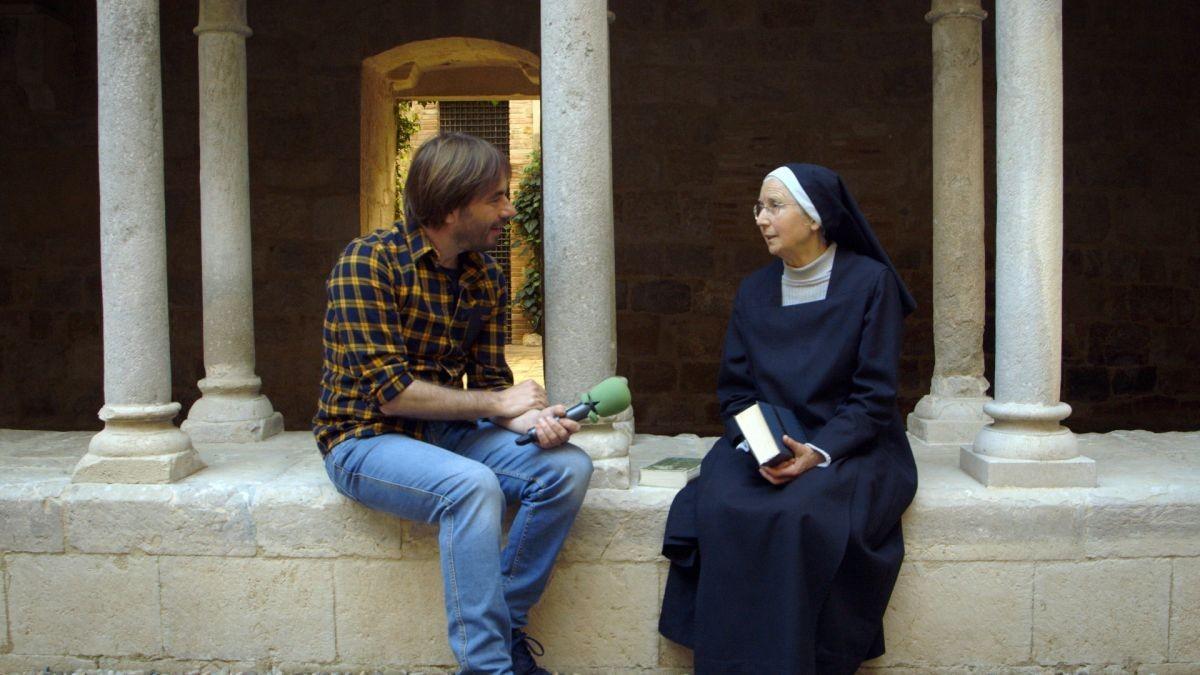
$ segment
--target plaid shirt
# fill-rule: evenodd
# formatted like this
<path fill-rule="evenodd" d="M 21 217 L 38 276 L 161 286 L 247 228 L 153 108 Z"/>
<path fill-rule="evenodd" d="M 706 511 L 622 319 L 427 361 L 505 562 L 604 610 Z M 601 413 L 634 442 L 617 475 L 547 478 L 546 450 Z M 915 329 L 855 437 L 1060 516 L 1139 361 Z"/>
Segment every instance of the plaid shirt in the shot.
<path fill-rule="evenodd" d="M 486 254 L 471 252 L 460 256 L 459 298 L 451 297 L 451 277 L 436 265 L 436 253 L 419 228 L 408 228 L 401 222 L 389 229 L 373 232 L 350 242 L 335 265 L 326 284 L 328 300 L 323 332 L 324 355 L 320 402 L 312 426 L 323 455 L 343 440 L 398 432 L 422 440 L 425 424 L 420 420 L 385 415 L 379 408 L 415 380 L 443 386 L 461 387 L 464 374 L 469 388 L 500 390 L 512 385 L 512 373 L 504 358 L 506 280 L 497 263 Z"/>

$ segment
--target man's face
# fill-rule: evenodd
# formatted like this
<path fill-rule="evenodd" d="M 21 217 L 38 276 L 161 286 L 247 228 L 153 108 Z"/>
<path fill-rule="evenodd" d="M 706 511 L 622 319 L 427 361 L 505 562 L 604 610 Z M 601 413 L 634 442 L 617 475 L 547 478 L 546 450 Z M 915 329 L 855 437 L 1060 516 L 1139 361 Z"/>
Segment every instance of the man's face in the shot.
<path fill-rule="evenodd" d="M 494 248 L 502 235 L 509 219 L 517 213 L 508 197 L 508 176 L 503 176 L 497 182 L 494 189 L 447 216 L 446 223 L 455 245 L 461 251 L 472 251 L 481 252 Z"/>

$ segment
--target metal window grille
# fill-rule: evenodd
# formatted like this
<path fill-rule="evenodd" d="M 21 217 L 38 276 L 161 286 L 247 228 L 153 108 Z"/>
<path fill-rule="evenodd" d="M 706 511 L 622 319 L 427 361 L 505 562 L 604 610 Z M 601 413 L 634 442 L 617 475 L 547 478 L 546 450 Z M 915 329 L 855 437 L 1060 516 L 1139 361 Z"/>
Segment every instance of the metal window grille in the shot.
<path fill-rule="evenodd" d="M 509 156 L 509 105 L 507 101 L 443 101 L 438 103 L 439 113 L 439 130 L 443 132 L 460 132 L 479 137 L 493 144 L 507 157 Z M 502 235 L 496 247 L 488 253 L 501 265 L 506 278 L 512 279 L 511 260 L 511 238 L 507 229 Z M 511 301 L 507 309 L 506 334 L 506 342 L 511 343 L 513 319 Z"/>

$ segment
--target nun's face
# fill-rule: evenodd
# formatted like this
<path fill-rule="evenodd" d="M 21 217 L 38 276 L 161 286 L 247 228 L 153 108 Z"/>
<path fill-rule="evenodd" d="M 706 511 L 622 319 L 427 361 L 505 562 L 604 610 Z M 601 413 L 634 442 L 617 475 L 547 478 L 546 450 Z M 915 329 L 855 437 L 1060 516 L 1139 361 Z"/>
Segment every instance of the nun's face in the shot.
<path fill-rule="evenodd" d="M 777 179 L 769 178 L 764 181 L 759 193 L 758 204 L 762 206 L 755 221 L 768 247 L 769 252 L 795 268 L 814 260 L 826 247 L 819 234 L 819 226 L 799 205 L 786 187 Z"/>

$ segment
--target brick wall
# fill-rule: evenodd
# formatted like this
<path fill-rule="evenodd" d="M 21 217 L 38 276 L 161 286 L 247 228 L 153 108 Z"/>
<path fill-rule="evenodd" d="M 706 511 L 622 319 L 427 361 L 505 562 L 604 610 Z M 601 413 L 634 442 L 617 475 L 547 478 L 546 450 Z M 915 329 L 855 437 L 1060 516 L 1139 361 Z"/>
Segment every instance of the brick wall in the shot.
<path fill-rule="evenodd" d="M 926 390 L 932 366 L 930 286 L 930 29 L 913 3 L 749 2 L 650 3 L 614 0 L 611 44 L 619 369 L 634 385 L 639 432 L 715 431 L 714 378 L 730 302 L 740 276 L 768 261 L 748 214 L 762 175 L 785 160 L 824 163 L 842 173 L 922 306 L 909 320 L 901 376 L 901 406 L 906 412 Z M 1151 12 L 1115 0 L 1065 5 L 1066 163 L 1063 398 L 1077 410 L 1067 422 L 1074 430 L 1194 428 L 1200 418 L 1200 340 L 1197 188 L 1196 69 L 1187 67 L 1200 6 L 1173 0 Z M 302 2 L 249 5 L 248 74 L 257 357 L 265 389 L 292 429 L 306 428 L 318 387 L 324 276 L 339 250 L 358 233 L 359 75 L 362 59 L 409 41 L 462 34 L 498 40 L 537 52 L 537 2 L 475 1 L 458 6 L 428 1 L 391 4 Z M 95 18 L 88 3 L 46 3 L 72 31 L 63 101 L 54 111 L 31 111 L 21 86 L 0 76 L 0 336 L 0 427 L 97 428 L 102 395 L 95 113 Z M 188 409 L 202 375 L 195 6 L 164 2 L 162 21 L 167 204 L 174 397 Z M 993 19 L 984 24 L 988 172 L 993 166 Z"/>

